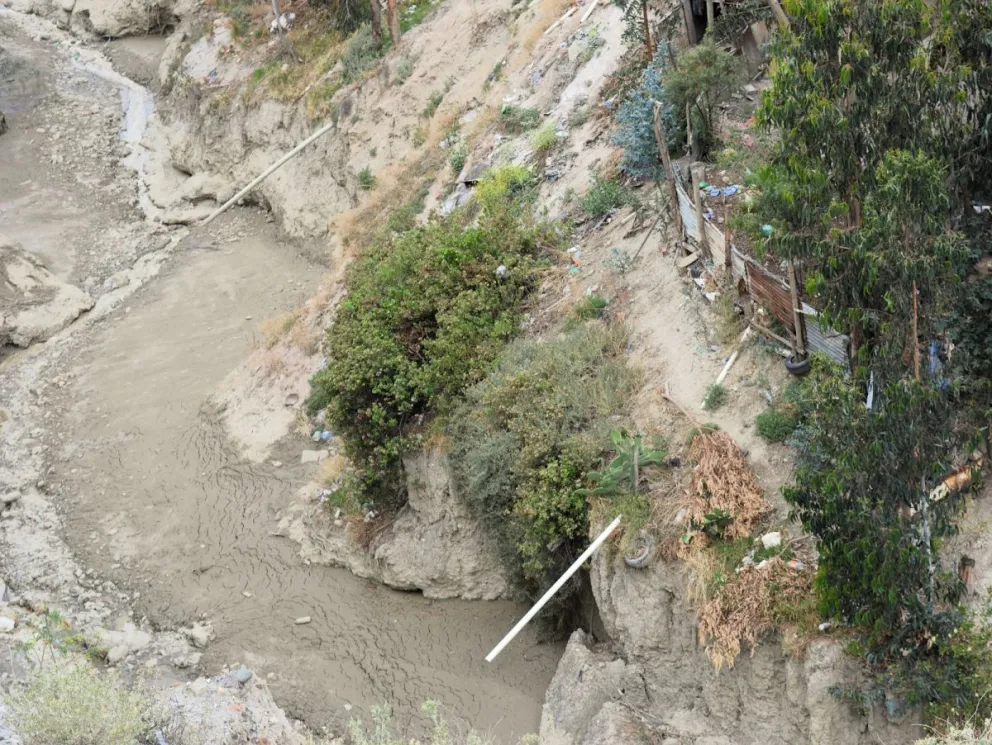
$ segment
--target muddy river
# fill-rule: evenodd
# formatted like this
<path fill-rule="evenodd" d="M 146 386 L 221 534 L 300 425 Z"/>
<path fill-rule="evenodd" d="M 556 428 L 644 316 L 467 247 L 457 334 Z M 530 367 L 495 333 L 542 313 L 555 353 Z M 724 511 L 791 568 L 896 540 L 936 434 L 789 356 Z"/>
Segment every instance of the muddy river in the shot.
<path fill-rule="evenodd" d="M 79 331 L 83 341 L 53 361 L 68 382 L 39 425 L 57 438 L 50 479 L 62 485 L 59 505 L 66 540 L 81 563 L 126 592 L 136 613 L 163 629 L 207 619 L 216 633 L 201 662 L 208 674 L 227 664 L 246 663 L 268 679 L 279 704 L 311 724 L 340 730 L 348 717 L 376 703 L 392 703 L 402 722 L 426 699 L 440 700 L 453 712 L 506 743 L 537 728 L 543 696 L 562 648 L 539 644 L 532 632 L 521 635 L 491 666 L 482 658 L 525 610 L 509 602 L 428 601 L 418 594 L 394 592 L 340 570 L 302 564 L 293 543 L 275 533 L 280 514 L 312 472 L 298 464 L 307 439 L 288 434 L 263 465 L 243 460 L 217 423 L 210 396 L 257 341 L 259 321 L 301 304 L 326 269 L 281 239 L 260 213 L 240 210 L 224 217 L 207 231 L 192 228 L 160 273 L 108 317 Z M 12 233 L 29 250 L 47 258 L 61 276 L 82 285 L 91 274 L 101 278 L 134 256 L 127 236 L 143 236 L 133 173 L 118 166 L 133 155 L 119 141 L 93 139 L 85 144 L 94 163 L 112 163 L 97 174 L 96 190 L 70 158 L 52 162 L 50 132 L 72 139 L 77 102 L 98 116 L 118 116 L 115 126 L 134 141 L 131 119 L 124 127 L 123 109 L 135 110 L 135 95 L 71 62 L 68 55 L 5 26 L 0 37 L 28 85 L 7 93 L 8 123 L 23 134 L 0 138 L 0 162 L 26 164 L 20 174 L 0 165 L 0 232 Z M 46 200 L 62 209 L 43 209 Z"/>

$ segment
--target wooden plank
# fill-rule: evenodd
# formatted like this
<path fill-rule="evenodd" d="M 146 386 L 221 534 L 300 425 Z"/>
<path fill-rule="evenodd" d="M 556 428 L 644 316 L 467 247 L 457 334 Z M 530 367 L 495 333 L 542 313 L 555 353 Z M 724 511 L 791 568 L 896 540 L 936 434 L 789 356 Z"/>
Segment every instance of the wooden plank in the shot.
<path fill-rule="evenodd" d="M 682 0 L 683 14 L 686 30 L 686 36 L 688 44 L 692 46 L 698 44 L 698 39 L 696 33 L 691 4 L 691 0 Z"/>

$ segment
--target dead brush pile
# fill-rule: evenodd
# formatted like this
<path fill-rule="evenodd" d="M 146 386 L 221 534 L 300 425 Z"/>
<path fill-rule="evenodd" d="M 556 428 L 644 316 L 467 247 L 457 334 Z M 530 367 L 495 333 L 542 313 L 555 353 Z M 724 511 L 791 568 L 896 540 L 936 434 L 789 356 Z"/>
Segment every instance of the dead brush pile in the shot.
<path fill-rule="evenodd" d="M 732 667 L 746 643 L 753 653 L 760 635 L 780 626 L 784 609 L 800 607 L 811 591 L 811 577 L 809 572 L 795 570 L 779 557 L 772 557 L 760 567 L 747 567 L 731 576 L 719 592 L 699 609 L 698 614 L 700 640 L 707 645 L 707 652 L 715 668 Z"/>
<path fill-rule="evenodd" d="M 769 508 L 759 485 L 742 452 L 729 434 L 721 431 L 705 430 L 694 438 L 690 447 L 690 458 L 698 464 L 693 472 L 691 485 L 686 500 L 683 519 L 689 526 L 689 542 L 683 541 L 683 554 L 690 550 L 699 550 L 707 545 L 707 534 L 698 527 L 707 524 L 708 516 L 719 510 L 732 515 L 732 521 L 723 532 L 724 538 L 735 539 L 749 535 L 754 525 Z"/>

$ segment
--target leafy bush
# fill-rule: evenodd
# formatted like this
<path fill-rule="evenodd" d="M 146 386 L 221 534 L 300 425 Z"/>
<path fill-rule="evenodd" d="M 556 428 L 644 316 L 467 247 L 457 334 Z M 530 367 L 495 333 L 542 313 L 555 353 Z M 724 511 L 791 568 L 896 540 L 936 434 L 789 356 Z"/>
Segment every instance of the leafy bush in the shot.
<path fill-rule="evenodd" d="M 100 672 L 88 663 L 71 668 L 60 665 L 50 665 L 41 669 L 29 679 L 27 687 L 7 699 L 10 720 L 26 745 L 135 745 L 148 734 L 154 722 L 150 704 L 140 692 L 126 688 L 114 671 Z"/>
<path fill-rule="evenodd" d="M 393 71 L 392 81 L 394 85 L 403 85 L 409 78 L 413 72 L 416 59 L 410 56 L 403 56 L 397 63 Z"/>
<path fill-rule="evenodd" d="M 381 56 L 381 49 L 375 42 L 371 29 L 368 25 L 363 25 L 355 31 L 350 40 L 346 50 L 341 59 L 343 79 L 347 83 L 355 82 L 361 79 L 367 71 L 375 65 Z"/>
<path fill-rule="evenodd" d="M 574 311 L 577 317 L 584 320 L 602 317 L 610 302 L 597 294 L 592 294 L 584 297 L 575 307 Z"/>
<path fill-rule="evenodd" d="M 603 217 L 612 210 L 632 203 L 633 199 L 630 192 L 615 180 L 602 178 L 598 173 L 593 177 L 593 185 L 587 193 L 580 198 L 580 204 L 584 211 L 593 217 Z"/>
<path fill-rule="evenodd" d="M 428 119 L 432 118 L 442 102 L 445 95 L 443 91 L 438 90 L 431 93 L 426 104 L 424 109 L 421 113 L 421 118 Z"/>
<path fill-rule="evenodd" d="M 712 384 L 707 387 L 703 402 L 703 408 L 709 411 L 717 410 L 725 404 L 727 400 L 727 392 L 725 387 L 720 384 Z"/>
<path fill-rule="evenodd" d="M 718 105 L 725 101 L 741 82 L 742 72 L 739 62 L 732 55 L 716 45 L 712 39 L 706 39 L 702 43 L 684 50 L 678 55 L 677 64 L 666 70 L 664 76 L 664 100 L 671 104 L 675 111 L 685 111 L 688 105 L 693 117 L 693 141 L 691 145 L 694 159 L 699 159 L 708 153 L 715 139 L 715 117 Z"/>
<path fill-rule="evenodd" d="M 501 109 L 500 114 L 500 125 L 504 132 L 514 134 L 518 134 L 536 128 L 540 123 L 540 112 L 536 109 L 516 106 L 509 104 L 504 104 Z"/>
<path fill-rule="evenodd" d="M 667 145 L 670 151 L 675 151 L 683 145 L 685 138 L 685 129 L 682 115 L 667 101 L 662 81 L 668 58 L 668 44 L 660 44 L 651 63 L 641 73 L 640 84 L 629 93 L 617 111 L 616 127 L 611 136 L 612 143 L 622 148 L 621 169 L 630 175 L 640 177 L 659 178 L 663 169 L 653 126 L 655 102 L 663 102 L 662 115 Z"/>
<path fill-rule="evenodd" d="M 759 435 L 769 442 L 778 443 L 783 442 L 794 432 L 798 422 L 798 418 L 795 413 L 782 407 L 771 407 L 757 416 L 755 420 L 756 429 Z"/>
<path fill-rule="evenodd" d="M 359 188 L 367 191 L 373 189 L 376 183 L 376 179 L 369 167 L 366 167 L 358 173 L 357 179 Z"/>
<path fill-rule="evenodd" d="M 312 378 L 311 412 L 328 405 L 328 420 L 343 439 L 347 453 L 361 472 L 360 489 L 369 497 L 397 506 L 406 497 L 400 458 L 419 431 L 424 418 L 445 412 L 465 387 L 478 381 L 506 343 L 516 334 L 525 299 L 536 281 L 538 261 L 543 249 L 556 246 L 549 232 L 535 222 L 517 196 L 522 174 L 495 169 L 476 188 L 481 203 L 477 225 L 466 227 L 459 212 L 393 237 L 383 236 L 369 254 L 352 264 L 347 275 L 348 294 L 339 306 L 336 321 L 328 331 L 325 348 L 329 364 Z"/>
<path fill-rule="evenodd" d="M 413 229 L 417 224 L 417 216 L 423 212 L 429 191 L 428 187 L 423 187 L 416 192 L 403 206 L 391 212 L 386 222 L 386 229 L 391 232 L 400 233 Z"/>
<path fill-rule="evenodd" d="M 553 120 L 549 120 L 532 134 L 530 142 L 531 146 L 538 155 L 544 154 L 556 148 L 559 143 L 555 122 Z"/>
<path fill-rule="evenodd" d="M 519 340 L 506 349 L 494 371 L 486 379 L 466 392 L 465 401 L 451 417 L 451 460 L 458 491 L 488 528 L 517 587 L 530 597 L 537 596 L 558 578 L 588 539 L 587 504 L 579 490 L 588 484 L 587 474 L 598 467 L 608 447 L 615 416 L 626 417 L 638 378 L 623 362 L 628 331 L 618 326 L 588 324 L 549 341 Z M 571 600 L 567 591 L 557 597 L 557 611 Z"/>
<path fill-rule="evenodd" d="M 457 177 L 461 172 L 467 160 L 467 150 L 463 147 L 459 147 L 454 149 L 453 149 L 449 156 L 449 164 L 451 167 L 453 174 Z"/>

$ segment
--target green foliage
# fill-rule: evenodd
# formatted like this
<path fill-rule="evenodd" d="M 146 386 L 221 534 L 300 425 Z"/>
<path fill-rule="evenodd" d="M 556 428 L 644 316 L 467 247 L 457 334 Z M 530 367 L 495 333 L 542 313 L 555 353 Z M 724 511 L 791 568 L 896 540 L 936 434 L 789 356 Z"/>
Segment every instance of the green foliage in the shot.
<path fill-rule="evenodd" d="M 584 125 L 588 121 L 590 113 L 588 106 L 583 104 L 576 107 L 569 116 L 568 125 L 571 128 L 578 128 Z"/>
<path fill-rule="evenodd" d="M 609 305 L 609 301 L 598 295 L 592 294 L 584 297 L 575 307 L 574 312 L 578 318 L 585 320 L 602 317 Z"/>
<path fill-rule="evenodd" d="M 772 89 L 765 94 L 758 121 L 779 131 L 782 139 L 771 166 L 760 171 L 761 196 L 757 210 L 775 229 L 768 243 L 777 255 L 804 259 L 807 288 L 825 312 L 825 321 L 853 332 L 858 349 L 886 342 L 892 356 L 902 357 L 893 340 L 906 340 L 913 282 L 919 290 L 921 333 L 940 316 L 963 248 L 956 226 L 967 204 L 966 195 L 980 190 L 992 160 L 989 131 L 992 100 L 976 93 L 992 84 L 987 38 L 992 29 L 992 5 L 977 1 L 880 0 L 875 2 L 800 0 L 794 3 L 792 29 L 775 35 L 772 47 Z"/>
<path fill-rule="evenodd" d="M 537 127 L 540 123 L 540 112 L 536 109 L 517 106 L 510 104 L 504 104 L 501 108 L 499 121 L 501 129 L 505 132 L 512 134 L 519 134 Z"/>
<path fill-rule="evenodd" d="M 424 109 L 421 113 L 421 117 L 425 119 L 431 119 L 444 99 L 445 91 L 437 90 L 430 94 L 430 95 Z"/>
<path fill-rule="evenodd" d="M 721 384 L 714 383 L 707 387 L 703 402 L 703 408 L 709 411 L 713 411 L 718 409 L 726 403 L 728 396 L 726 388 Z"/>
<path fill-rule="evenodd" d="M 411 0 L 410 2 L 398 6 L 398 12 L 400 16 L 400 23 L 401 33 L 405 34 L 407 32 L 424 21 L 435 6 L 431 0 Z"/>
<path fill-rule="evenodd" d="M 576 490 L 581 496 L 614 496 L 624 493 L 637 493 L 639 489 L 640 469 L 663 463 L 667 455 L 662 442 L 655 440 L 645 448 L 642 435 L 628 436 L 624 431 L 612 430 L 610 437 L 616 454 L 606 467 L 599 471 L 591 471 L 586 474 L 587 479 L 597 485 L 593 488 Z"/>
<path fill-rule="evenodd" d="M 423 212 L 429 191 L 428 187 L 423 187 L 416 192 L 403 206 L 393 211 L 386 220 L 386 229 L 394 233 L 401 233 L 413 229 L 417 223 L 417 217 Z"/>
<path fill-rule="evenodd" d="M 863 387 L 837 376 L 812 381 L 805 385 L 802 424 L 795 436 L 799 448 L 794 485 L 783 492 L 804 529 L 818 538 L 819 568 L 816 586 L 822 613 L 862 627 L 872 661 L 893 661 L 926 673 L 938 652 L 933 641 L 957 627 L 961 619 L 954 605 L 962 589 L 957 578 L 940 571 L 939 538 L 952 533 L 963 498 L 959 493 L 933 503 L 928 495 L 950 468 L 956 440 L 951 423 L 952 405 L 945 395 L 914 381 L 895 380 L 876 389 L 872 409 L 866 408 Z M 921 702 L 931 701 L 923 675 L 912 683 Z"/>
<path fill-rule="evenodd" d="M 393 70 L 392 81 L 393 85 L 403 85 L 409 79 L 413 72 L 416 61 L 416 58 L 411 56 L 404 56 L 398 60 Z"/>
<path fill-rule="evenodd" d="M 327 8 L 330 12 L 334 27 L 346 33 L 352 32 L 371 21 L 372 15 L 370 3 L 356 0 L 315 0 L 314 6 Z"/>
<path fill-rule="evenodd" d="M 507 341 L 516 335 L 525 300 L 537 277 L 538 260 L 543 250 L 556 245 L 546 229 L 534 222 L 515 189 L 521 182 L 522 174 L 496 169 L 477 188 L 481 203 L 477 226 L 463 226 L 461 213 L 434 220 L 396 236 L 382 236 L 371 252 L 351 265 L 347 278 L 348 292 L 326 337 L 327 366 L 313 377 L 309 410 L 328 405 L 328 421 L 344 440 L 345 450 L 360 472 L 361 491 L 369 497 L 392 505 L 401 504 L 406 494 L 401 471 L 401 457 L 413 442 L 424 418 L 445 412 L 464 388 L 480 379 Z M 496 273 L 499 265 L 507 267 L 506 273 Z"/>
<path fill-rule="evenodd" d="M 427 740 L 409 739 L 395 735 L 392 730 L 392 710 L 387 706 L 371 706 L 372 724 L 372 733 L 368 732 L 360 719 L 356 718 L 349 719 L 348 730 L 351 745 L 485 745 L 485 741 L 473 730 L 469 730 L 464 736 L 452 735 L 449 723 L 442 714 L 440 705 L 433 701 L 427 701 L 420 707 L 430 724 L 430 732 Z"/>
<path fill-rule="evenodd" d="M 642 47 L 650 58 L 650 45 L 651 31 L 650 26 L 645 25 L 645 14 L 650 12 L 650 7 L 647 0 L 613 0 L 614 4 L 622 10 L 625 26 L 622 38 L 628 45 Z"/>
<path fill-rule="evenodd" d="M 466 162 L 468 153 L 464 147 L 457 147 L 452 150 L 449 156 L 449 164 L 453 173 L 456 177 L 460 174 Z"/>
<path fill-rule="evenodd" d="M 531 135 L 530 144 L 536 154 L 541 155 L 548 153 L 557 147 L 559 143 L 555 122 L 553 120 L 549 120 Z"/>
<path fill-rule="evenodd" d="M 757 416 L 755 420 L 756 429 L 759 435 L 769 442 L 780 443 L 788 439 L 795 430 L 799 419 L 793 411 L 781 405 L 769 408 Z"/>
<path fill-rule="evenodd" d="M 603 217 L 611 211 L 620 207 L 632 204 L 633 196 L 630 191 L 621 185 L 617 180 L 604 178 L 597 174 L 593 175 L 593 184 L 589 191 L 580 198 L 580 204 L 583 210 L 593 217 Z"/>
<path fill-rule="evenodd" d="M 149 735 L 154 722 L 150 704 L 140 691 L 127 689 L 114 671 L 101 672 L 84 662 L 74 667 L 48 665 L 31 676 L 25 689 L 8 697 L 9 718 L 25 745 L 136 745 Z"/>
<path fill-rule="evenodd" d="M 656 103 L 662 103 L 661 113 L 668 150 L 675 152 L 685 141 L 685 127 L 681 110 L 677 110 L 667 101 L 662 81 L 669 61 L 669 48 L 667 44 L 660 44 L 651 63 L 644 67 L 640 75 L 638 84 L 632 85 L 625 95 L 616 115 L 616 128 L 611 135 L 611 141 L 622 149 L 621 170 L 633 176 L 661 178 L 663 169 L 654 128 L 654 112 Z"/>
<path fill-rule="evenodd" d="M 742 81 L 742 70 L 736 58 L 716 45 L 712 39 L 706 39 L 702 43 L 684 50 L 677 56 L 677 64 L 667 67 L 664 77 L 664 98 L 676 111 L 683 112 L 688 105 L 693 115 L 693 140 L 690 144 L 694 158 L 698 159 L 707 155 L 715 140 L 715 119 L 719 105 L 728 99 Z"/>
<path fill-rule="evenodd" d="M 550 586 L 584 546 L 588 535 L 586 499 L 578 491 L 587 485 L 587 474 L 598 466 L 609 445 L 614 416 L 626 417 L 637 380 L 623 360 L 628 333 L 622 328 L 596 323 L 586 325 L 548 341 L 518 340 L 507 349 L 495 370 L 482 382 L 471 389 L 451 419 L 451 460 L 458 491 L 483 522 L 494 539 L 517 587 L 530 597 L 536 597 Z M 578 588 L 574 582 L 556 599 L 557 607 L 549 613 L 558 616 Z"/>
<path fill-rule="evenodd" d="M 370 26 L 362 25 L 352 36 L 348 43 L 346 51 L 341 58 L 343 79 L 345 83 L 353 83 L 363 78 L 366 72 L 376 65 L 382 54 L 382 50 L 375 42 Z"/>
<path fill-rule="evenodd" d="M 360 189 L 367 191 L 373 189 L 376 183 L 376 179 L 369 167 L 366 167 L 358 173 L 357 182 Z"/>

